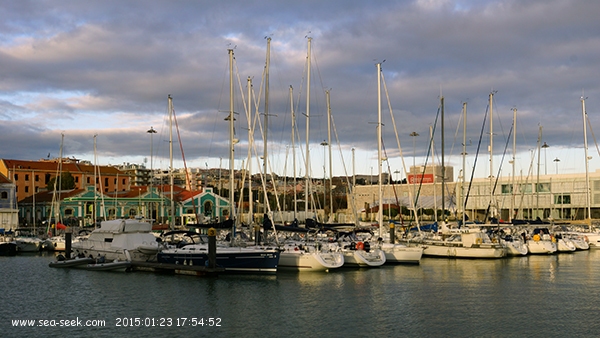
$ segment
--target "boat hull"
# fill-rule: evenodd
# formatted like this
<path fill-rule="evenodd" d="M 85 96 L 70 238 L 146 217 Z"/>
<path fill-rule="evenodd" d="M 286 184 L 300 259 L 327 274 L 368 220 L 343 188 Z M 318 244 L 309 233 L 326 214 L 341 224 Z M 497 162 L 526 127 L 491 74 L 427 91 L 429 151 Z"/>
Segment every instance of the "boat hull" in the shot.
<path fill-rule="evenodd" d="M 278 269 L 292 270 L 297 271 L 328 271 L 332 269 L 341 268 L 344 264 L 344 257 L 342 253 L 338 252 L 315 252 L 293 251 L 282 251 L 280 254 Z"/>
<path fill-rule="evenodd" d="M 386 255 L 382 250 L 378 249 L 371 249 L 370 251 L 360 250 L 347 250 L 343 251 L 344 259 L 344 267 L 378 267 L 383 265 L 386 261 Z"/>
<path fill-rule="evenodd" d="M 95 271 L 127 271 L 129 270 L 131 266 L 131 262 L 125 261 L 113 261 L 115 262 L 97 263 L 93 264 L 89 264 L 86 266 L 86 270 Z"/>
<path fill-rule="evenodd" d="M 79 267 L 87 265 L 95 262 L 95 260 L 91 258 L 74 258 L 72 259 L 55 261 L 49 263 L 50 268 L 51 267 L 58 268 L 68 268 Z"/>
<path fill-rule="evenodd" d="M 276 274 L 280 256 L 280 252 L 274 249 L 266 250 L 242 248 L 223 248 L 217 247 L 216 262 L 216 266 L 224 268 L 225 272 L 273 273 Z M 208 266 L 208 248 L 206 247 L 192 249 L 188 247 L 197 245 L 189 245 L 179 249 L 169 249 L 157 254 L 157 261 L 161 263 L 203 266 Z"/>
<path fill-rule="evenodd" d="M 506 253 L 505 248 L 493 246 L 487 247 L 471 247 L 457 246 L 433 243 L 425 243 L 425 248 L 422 254 L 426 256 L 440 257 L 463 258 L 472 258 L 495 259 L 505 257 Z"/>
<path fill-rule="evenodd" d="M 421 259 L 423 254 L 423 247 L 417 246 L 411 246 L 411 247 L 399 244 L 383 243 L 381 246 L 381 250 L 384 252 L 386 260 L 386 264 L 420 264 Z"/>

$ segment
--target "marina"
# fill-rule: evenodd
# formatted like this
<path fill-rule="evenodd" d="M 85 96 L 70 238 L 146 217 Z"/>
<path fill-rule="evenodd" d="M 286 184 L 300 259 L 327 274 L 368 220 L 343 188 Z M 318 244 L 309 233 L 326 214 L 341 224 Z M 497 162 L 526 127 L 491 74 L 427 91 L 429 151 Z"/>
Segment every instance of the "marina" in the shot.
<path fill-rule="evenodd" d="M 220 275 L 216 278 L 201 278 L 140 272 L 131 273 L 90 271 L 75 269 L 50 269 L 47 265 L 55 256 L 49 253 L 27 254 L 14 257 L 0 257 L 0 270 L 5 302 L 0 317 L 0 326 L 4 337 L 30 336 L 35 334 L 49 336 L 66 335 L 102 337 L 149 334 L 155 337 L 197 335 L 221 337 L 242 336 L 399 336 L 408 337 L 441 336 L 496 337 L 589 336 L 600 329 L 596 311 L 598 300 L 593 291 L 600 287 L 600 250 L 587 250 L 568 254 L 536 255 L 489 260 L 423 258 L 420 265 L 386 265 L 376 269 L 337 269 L 331 272 L 303 273 L 278 272 L 274 275 Z M 101 319 L 107 321 L 105 327 L 13 327 L 12 320 L 19 319 Z M 218 317 L 220 326 L 178 326 L 176 318 Z M 140 325 L 124 325 L 124 318 L 152 319 Z M 160 318 L 171 318 L 171 325 L 158 325 Z"/>

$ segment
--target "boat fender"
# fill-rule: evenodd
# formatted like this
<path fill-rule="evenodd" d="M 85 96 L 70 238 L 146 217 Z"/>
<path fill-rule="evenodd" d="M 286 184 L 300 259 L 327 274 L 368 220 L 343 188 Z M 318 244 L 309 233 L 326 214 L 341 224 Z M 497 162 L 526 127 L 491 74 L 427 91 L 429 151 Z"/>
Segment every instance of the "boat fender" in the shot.
<path fill-rule="evenodd" d="M 364 242 L 364 250 L 368 252 L 370 251 L 370 243 L 368 242 Z"/>
<path fill-rule="evenodd" d="M 539 242 L 541 238 L 539 234 L 535 234 L 533 237 L 533 240 L 537 242 L 538 240 Z"/>
<path fill-rule="evenodd" d="M 558 242 L 557 241 L 555 237 L 551 235 L 551 241 L 554 243 Z"/>
<path fill-rule="evenodd" d="M 477 238 L 475 241 L 476 244 L 482 244 L 482 239 L 481 238 Z"/>
<path fill-rule="evenodd" d="M 364 250 L 364 243 L 360 241 L 356 243 L 356 249 L 359 250 Z"/>
<path fill-rule="evenodd" d="M 351 242 L 349 246 L 349 249 L 352 250 L 356 250 L 356 244 L 355 242 Z"/>

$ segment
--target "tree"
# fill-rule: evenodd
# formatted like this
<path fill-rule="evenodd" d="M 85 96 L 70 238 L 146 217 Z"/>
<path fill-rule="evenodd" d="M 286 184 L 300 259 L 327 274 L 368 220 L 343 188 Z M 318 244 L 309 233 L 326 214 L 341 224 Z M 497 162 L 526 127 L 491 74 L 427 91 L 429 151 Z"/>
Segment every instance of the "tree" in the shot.
<path fill-rule="evenodd" d="M 62 174 L 61 172 L 59 183 L 60 181 L 60 185 L 59 187 L 57 183 L 56 189 L 59 190 L 71 190 L 75 188 L 75 180 L 71 173 L 69 172 L 63 172 Z M 56 177 L 50 179 L 46 188 L 49 191 L 53 191 L 54 189 Z"/>

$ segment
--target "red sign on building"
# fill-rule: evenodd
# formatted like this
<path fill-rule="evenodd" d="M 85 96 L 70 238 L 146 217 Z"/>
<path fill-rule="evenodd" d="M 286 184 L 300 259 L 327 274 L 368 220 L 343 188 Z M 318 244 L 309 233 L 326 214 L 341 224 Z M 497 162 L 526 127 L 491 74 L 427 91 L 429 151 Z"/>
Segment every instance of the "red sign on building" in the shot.
<path fill-rule="evenodd" d="M 409 174 L 408 177 L 408 183 L 411 184 L 420 184 L 422 179 L 422 183 L 434 183 L 434 178 L 433 174 Z"/>

